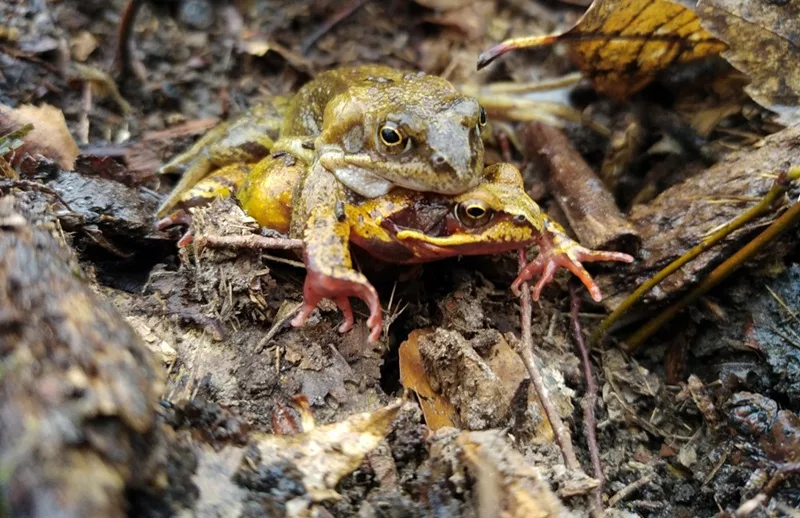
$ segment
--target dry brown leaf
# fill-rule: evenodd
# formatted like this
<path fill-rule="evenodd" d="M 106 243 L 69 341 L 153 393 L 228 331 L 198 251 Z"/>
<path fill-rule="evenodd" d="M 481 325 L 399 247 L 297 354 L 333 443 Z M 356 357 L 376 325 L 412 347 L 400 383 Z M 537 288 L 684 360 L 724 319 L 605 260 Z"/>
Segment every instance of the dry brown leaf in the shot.
<path fill-rule="evenodd" d="M 264 466 L 291 463 L 301 476 L 303 485 L 314 503 L 341 498 L 335 489 L 340 479 L 353 471 L 361 464 L 365 455 L 375 448 L 386 436 L 403 403 L 401 399 L 372 412 L 352 415 L 344 421 L 314 428 L 310 431 L 294 435 L 276 435 L 260 434 L 251 436 L 250 444 L 239 467 L 240 476 Z"/>
<path fill-rule="evenodd" d="M 72 170 L 76 157 L 80 154 L 80 150 L 69 132 L 62 111 L 55 107 L 45 104 L 40 106 L 26 105 L 21 105 L 13 109 L 0 103 L 0 135 L 27 124 L 33 124 L 34 128 L 24 139 L 24 143 L 16 152 L 12 163 L 17 163 L 25 153 L 35 156 L 39 155 L 55 161 L 65 170 Z"/>
<path fill-rule="evenodd" d="M 561 34 L 538 36 L 508 40 L 480 55 L 478 65 L 480 69 L 506 52 L 521 48 L 540 47 L 562 42 L 569 46 L 573 61 L 592 82 L 596 90 L 618 100 L 624 99 L 650 83 L 659 72 L 674 64 L 684 63 L 722 52 L 727 47 L 702 28 L 699 18 L 691 9 L 670 0 L 596 0 L 574 27 Z"/>
<path fill-rule="evenodd" d="M 734 67 L 749 75 L 752 81 L 745 90 L 756 102 L 778 114 L 778 121 L 787 126 L 800 123 L 800 0 L 777 2 L 742 0 L 701 0 L 698 4 L 698 13 L 706 29 L 729 45 L 730 49 L 722 54 Z"/>
<path fill-rule="evenodd" d="M 419 338 L 431 333 L 431 329 L 419 329 L 411 332 L 407 340 L 400 345 L 399 356 L 400 382 L 407 389 L 415 392 L 423 412 L 427 426 L 435 431 L 443 427 L 456 427 L 457 411 L 453 404 L 432 389 L 419 350 L 418 342 Z"/>
<path fill-rule="evenodd" d="M 478 500 L 479 516 L 501 516 L 509 518 L 549 518 L 566 517 L 571 515 L 542 478 L 538 470 L 527 461 L 496 431 L 462 433 L 456 441 L 460 447 L 466 464 L 476 479 L 475 490 Z"/>

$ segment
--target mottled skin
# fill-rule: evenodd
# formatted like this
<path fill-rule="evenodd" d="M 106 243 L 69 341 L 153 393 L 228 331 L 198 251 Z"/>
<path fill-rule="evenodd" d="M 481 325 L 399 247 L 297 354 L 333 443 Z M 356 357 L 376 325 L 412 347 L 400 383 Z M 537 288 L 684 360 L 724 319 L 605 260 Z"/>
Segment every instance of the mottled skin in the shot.
<path fill-rule="evenodd" d="M 315 177 L 303 162 L 286 152 L 262 160 L 253 167 L 237 194 L 244 210 L 261 225 L 304 239 L 303 257 L 308 271 L 304 286 L 304 303 L 292 325 L 301 326 L 322 298 L 333 299 L 346 317 L 339 331 L 345 332 L 353 326 L 353 316 L 348 297 L 361 298 L 369 307 L 370 340 L 377 340 L 382 330 L 382 315 L 378 295 L 365 276 L 353 269 L 349 247 L 355 245 L 380 260 L 392 263 L 421 263 L 459 255 L 483 255 L 520 249 L 532 244 L 539 244 L 539 256 L 520 273 L 512 286 L 515 292 L 522 283 L 541 273 L 534 292 L 535 299 L 560 265 L 569 269 L 581 279 L 597 301 L 602 297 L 580 261 L 632 261 L 627 254 L 587 250 L 568 238 L 561 227 L 551 221 L 525 193 L 519 171 L 509 164 L 496 164 L 487 168 L 479 183 L 467 192 L 457 195 L 426 193 L 399 188 L 377 198 L 356 197 L 331 175 Z M 224 190 L 234 190 L 241 177 L 239 168 L 227 167 L 206 178 L 182 197 L 179 206 L 197 204 Z M 336 218 L 327 218 L 319 206 L 329 201 L 334 203 Z M 161 225 L 173 224 L 174 220 L 166 218 Z"/>
<path fill-rule="evenodd" d="M 306 164 L 314 177 L 330 174 L 352 191 L 368 198 L 384 195 L 395 187 L 427 192 L 454 194 L 465 192 L 480 180 L 483 167 L 483 145 L 481 131 L 486 122 L 485 114 L 475 98 L 460 94 L 452 84 L 442 78 L 373 65 L 337 69 L 321 73 L 290 98 L 277 97 L 241 116 L 212 130 L 190 149 L 163 167 L 161 173 L 184 172 L 183 178 L 158 211 L 159 216 L 165 216 L 186 190 L 217 168 L 239 162 L 254 163 L 272 152 L 287 151 Z"/>

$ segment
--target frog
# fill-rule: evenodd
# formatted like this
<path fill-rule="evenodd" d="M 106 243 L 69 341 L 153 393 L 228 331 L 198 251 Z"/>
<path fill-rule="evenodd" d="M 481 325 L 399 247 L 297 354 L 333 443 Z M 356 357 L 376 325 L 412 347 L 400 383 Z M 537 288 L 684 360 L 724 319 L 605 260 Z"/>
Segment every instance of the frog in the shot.
<path fill-rule="evenodd" d="M 352 192 L 366 198 L 382 196 L 397 187 L 419 191 L 451 195 L 466 192 L 480 181 L 484 164 L 484 150 L 482 133 L 488 122 L 486 112 L 474 97 L 463 94 L 450 82 L 438 76 L 377 65 L 362 65 L 334 69 L 322 72 L 291 96 L 273 96 L 237 117 L 212 129 L 185 152 L 180 154 L 159 169 L 160 174 L 183 173 L 182 177 L 158 210 L 157 217 L 164 217 L 185 192 L 213 171 L 226 166 L 245 162 L 254 163 L 272 153 L 287 152 L 304 162 L 314 176 L 330 174 Z M 330 217 L 333 207 L 326 205 Z"/>
<path fill-rule="evenodd" d="M 478 184 L 464 193 L 451 195 L 396 188 L 381 196 L 370 198 L 353 195 L 331 175 L 315 178 L 301 160 L 287 152 L 278 152 L 252 165 L 229 165 L 209 176 L 184 194 L 177 204 L 183 210 L 207 202 L 224 190 L 235 197 L 244 211 L 262 227 L 303 239 L 302 257 L 307 271 L 303 289 L 303 303 L 292 322 L 292 326 L 302 326 L 323 298 L 332 299 L 345 316 L 339 330 L 342 334 L 353 328 L 354 320 L 349 297 L 361 299 L 369 309 L 369 342 L 378 341 L 382 331 L 382 312 L 377 291 L 364 274 L 354 269 L 350 247 L 359 248 L 379 261 L 397 264 L 417 264 L 463 255 L 485 255 L 525 249 L 534 244 L 540 248 L 537 257 L 521 269 L 510 288 L 518 295 L 524 282 L 540 276 L 532 292 L 533 298 L 538 301 L 543 287 L 552 280 L 558 268 L 563 267 L 574 273 L 588 289 L 593 299 L 600 301 L 603 295 L 581 262 L 604 261 L 632 262 L 633 257 L 620 252 L 588 250 L 573 240 L 559 224 L 550 219 L 526 193 L 520 171 L 512 164 L 498 163 L 485 168 Z M 323 200 L 334 200 L 336 216 L 332 221 L 314 214 L 315 207 Z M 179 212 L 163 219 L 159 224 L 162 229 L 182 220 Z"/>

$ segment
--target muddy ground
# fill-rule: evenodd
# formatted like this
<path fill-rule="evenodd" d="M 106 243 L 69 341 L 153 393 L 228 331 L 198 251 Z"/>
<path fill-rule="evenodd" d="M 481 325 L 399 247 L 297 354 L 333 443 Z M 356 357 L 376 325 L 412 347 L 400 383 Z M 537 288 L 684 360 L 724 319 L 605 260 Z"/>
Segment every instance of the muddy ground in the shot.
<path fill-rule="evenodd" d="M 0 339 L 7 363 L 2 396 L 4 458 L 14 475 L 4 480 L 4 516 L 495 516 L 501 509 L 513 516 L 588 516 L 593 511 L 591 482 L 578 492 L 522 363 L 513 351 L 520 346 L 520 302 L 508 289 L 518 269 L 514 254 L 443 261 L 414 268 L 380 266 L 369 271 L 390 322 L 378 344 L 367 344 L 364 305 L 356 305 L 356 327 L 339 335 L 340 314 L 333 304 L 323 304 L 302 329 L 287 324 L 302 295 L 303 269 L 291 264 L 292 255 L 255 250 L 177 249 L 180 230 L 156 231 L 153 214 L 173 180 L 153 176 L 159 166 L 218 121 L 245 110 L 261 96 L 292 91 L 319 70 L 346 63 L 377 62 L 444 75 L 459 84 L 480 84 L 494 80 L 530 81 L 565 73 L 572 67 L 559 49 L 513 54 L 481 73 L 475 72 L 476 55 L 504 37 L 561 30 L 581 16 L 581 6 L 558 2 L 480 1 L 455 10 L 431 9 L 449 2 L 368 2 L 312 43 L 311 35 L 347 2 L 198 0 L 149 2 L 140 10 L 133 33 L 133 61 L 115 93 L 91 87 L 85 64 L 121 78 L 115 55 L 117 28 L 125 1 L 9 1 L 0 4 L 3 21 L 19 33 L 0 42 L 0 102 L 9 106 L 48 103 L 60 109 L 82 153 L 71 172 L 47 159 L 23 162 L 19 181 L 0 183 L 1 283 Z M 613 338 L 590 351 L 600 397 L 596 407 L 598 450 L 604 473 L 602 504 L 609 516 L 748 516 L 797 516 L 800 484 L 793 472 L 800 461 L 800 271 L 796 227 L 749 265 L 667 326 L 635 354 L 622 353 Z M 593 475 L 580 403 L 588 387 L 571 332 L 569 276 L 562 272 L 533 307 L 532 334 L 536 357 L 551 399 L 569 428 L 583 469 Z M 642 159 L 637 169 L 668 171 L 651 182 L 657 193 L 694 176 L 687 193 L 725 184 L 712 175 L 737 170 L 744 179 L 753 167 L 797 161 L 797 130 L 777 135 L 752 160 L 728 156 L 730 142 L 710 135 L 705 142 L 716 154 Z M 636 267 L 593 267 L 606 294 L 614 300 L 692 244 L 660 231 L 666 223 L 692 226 L 668 211 L 681 211 L 679 191 L 628 213 L 643 243 Z M 451 404 L 451 418 L 462 430 L 431 430 L 413 394 L 401 404 L 399 349 L 412 336 L 433 388 Z M 634 108 L 611 104 L 581 84 L 572 100 L 612 126 L 651 105 L 668 112 L 675 107 L 658 102 L 674 85 L 668 79 L 636 98 Z M 197 234 L 246 236 L 255 230 L 232 201 L 224 200 L 197 211 L 194 223 Z M 717 253 L 653 296 L 639 318 L 683 292 L 763 226 L 763 221 L 745 229 Z M 512 158 L 524 167 L 528 191 L 557 219 L 564 219 L 534 158 L 512 148 Z M 568 124 L 565 133 L 591 166 L 599 168 L 609 141 L 580 124 Z M 608 309 L 590 302 L 582 286 L 579 322 L 588 335 Z M 761 196 L 772 184 L 765 182 L 718 195 Z M 726 221 L 742 208 L 734 205 L 693 217 Z M 617 194 L 623 209 L 635 199 L 633 181 Z M 312 415 L 321 436 L 295 435 Z M 347 434 L 336 435 L 323 425 L 348 422 Z M 342 445 L 363 443 L 374 446 L 354 453 Z M 499 161 L 503 149 L 490 147 L 488 161 Z M 358 412 L 371 412 L 364 422 L 345 421 Z M 315 470 L 329 478 L 311 483 Z M 760 138 L 771 131 L 750 128 Z"/>

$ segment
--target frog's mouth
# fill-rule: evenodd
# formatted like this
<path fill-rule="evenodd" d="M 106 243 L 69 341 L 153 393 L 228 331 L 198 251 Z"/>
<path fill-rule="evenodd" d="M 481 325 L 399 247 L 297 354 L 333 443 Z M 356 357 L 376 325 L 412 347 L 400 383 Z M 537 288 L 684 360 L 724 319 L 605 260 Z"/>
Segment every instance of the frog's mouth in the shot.
<path fill-rule="evenodd" d="M 447 176 L 439 175 L 423 162 L 396 162 L 380 161 L 367 153 L 346 153 L 338 148 L 319 148 L 318 163 L 337 177 L 339 181 L 355 192 L 367 198 L 374 198 L 387 194 L 393 187 L 400 187 L 419 192 L 429 192 L 447 195 L 455 195 L 460 194 L 476 186 L 481 180 L 480 174 Z M 409 171 L 426 172 L 413 175 Z"/>
<path fill-rule="evenodd" d="M 423 214 L 422 218 L 418 206 L 412 210 L 404 211 L 382 221 L 381 225 L 407 248 L 414 250 L 416 255 L 434 258 L 442 258 L 460 255 L 486 255 L 511 251 L 527 247 L 535 242 L 537 235 L 526 220 L 514 217 L 510 214 L 497 214 L 495 219 L 482 227 L 470 230 L 459 230 L 450 210 L 437 215 Z"/>

